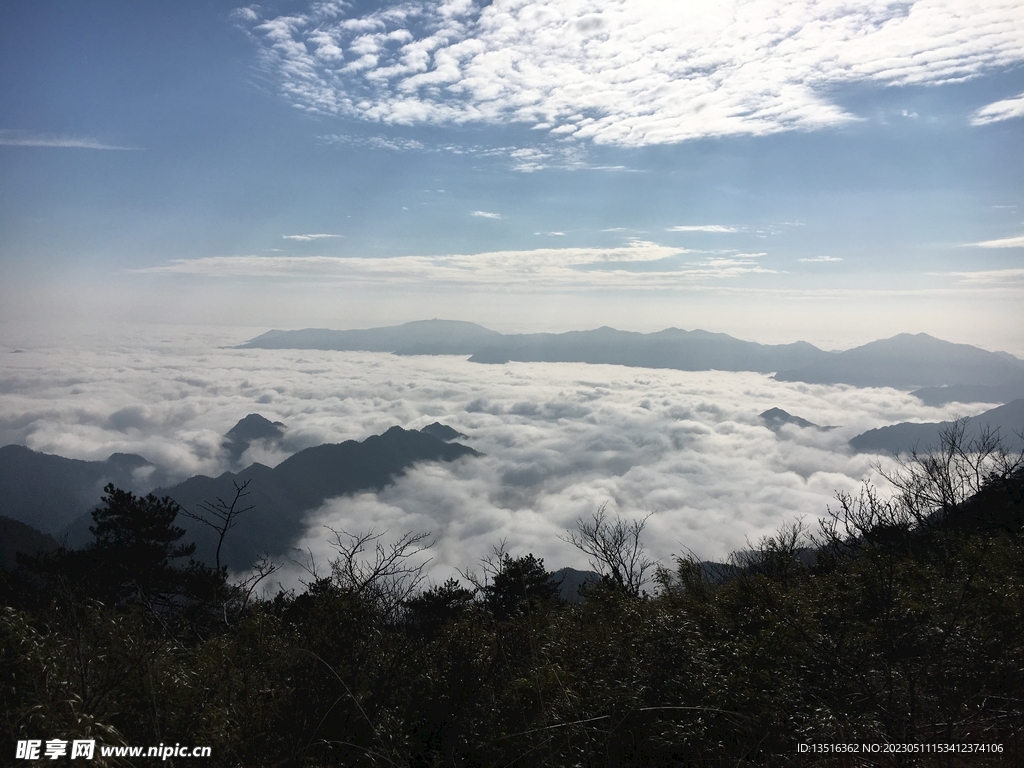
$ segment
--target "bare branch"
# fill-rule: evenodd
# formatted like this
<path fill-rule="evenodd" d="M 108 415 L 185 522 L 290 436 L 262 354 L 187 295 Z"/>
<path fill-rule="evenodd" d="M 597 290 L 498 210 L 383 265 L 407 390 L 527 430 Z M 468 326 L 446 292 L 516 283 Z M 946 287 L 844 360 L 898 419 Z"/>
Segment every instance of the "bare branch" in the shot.
<path fill-rule="evenodd" d="M 213 529 L 218 535 L 215 557 L 216 570 L 221 571 L 221 551 L 227 532 L 237 524 L 237 520 L 240 515 L 253 509 L 254 505 L 239 507 L 241 500 L 251 494 L 247 489 L 251 481 L 247 480 L 240 484 L 233 481 L 236 493 L 234 499 L 229 503 L 218 496 L 215 503 L 205 501 L 199 504 L 199 509 L 205 514 L 193 513 L 181 508 L 181 514 Z"/>
<path fill-rule="evenodd" d="M 647 572 L 656 564 L 644 555 L 644 546 L 640 538 L 648 520 L 654 513 L 650 513 L 642 519 L 628 521 L 616 516 L 613 522 L 607 514 L 607 504 L 603 504 L 594 514 L 591 520 L 577 519 L 578 533 L 570 531 L 564 540 L 581 550 L 589 556 L 591 566 L 618 589 L 635 597 L 640 595 L 642 586 L 648 581 Z"/>
<path fill-rule="evenodd" d="M 395 542 L 385 546 L 383 539 L 387 532 L 377 533 L 373 530 L 357 534 L 327 527 L 334 534 L 331 544 L 338 554 L 330 563 L 332 581 L 337 587 L 364 597 L 373 602 L 387 618 L 394 620 L 398 618 L 406 601 L 415 593 L 425 577 L 423 570 L 430 559 L 418 561 L 417 555 L 429 548 L 429 533 L 405 533 Z"/>

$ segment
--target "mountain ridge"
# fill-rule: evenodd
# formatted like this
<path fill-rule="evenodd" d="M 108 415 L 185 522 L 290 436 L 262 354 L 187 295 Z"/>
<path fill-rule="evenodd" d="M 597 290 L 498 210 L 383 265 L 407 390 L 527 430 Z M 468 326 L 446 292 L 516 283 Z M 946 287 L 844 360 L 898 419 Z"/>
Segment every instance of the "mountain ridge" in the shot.
<path fill-rule="evenodd" d="M 952 421 L 922 423 L 904 422 L 866 431 L 852 438 L 848 443 L 859 452 L 883 452 L 892 454 L 905 453 L 914 450 L 926 451 L 940 447 L 942 433 L 953 425 Z M 998 430 L 1005 448 L 1015 451 L 1024 449 L 1024 399 L 1018 399 L 967 419 L 964 426 L 966 440 L 977 438 L 983 428 Z"/>
<path fill-rule="evenodd" d="M 778 381 L 896 388 L 919 391 L 922 401 L 940 399 L 953 393 L 933 392 L 934 388 L 956 387 L 965 394 L 1003 397 L 1024 392 L 1024 362 L 1006 352 L 992 352 L 970 345 L 945 341 L 923 333 L 902 333 L 842 351 L 827 352 L 805 341 L 771 345 L 738 339 L 728 334 L 697 329 L 690 331 L 672 327 L 651 333 L 623 331 L 607 326 L 581 331 L 507 335 L 464 321 L 430 320 L 378 328 L 335 331 L 325 329 L 271 330 L 235 348 L 285 348 L 388 352 L 395 354 L 467 354 L 470 362 L 501 365 L 510 362 L 577 362 L 693 371 L 714 370 L 772 373 Z"/>
<path fill-rule="evenodd" d="M 235 498 L 236 489 L 246 484 L 247 495 L 240 500 L 243 507 L 254 506 L 251 510 L 239 516 L 236 525 L 225 538 L 221 562 L 236 570 L 246 569 L 260 554 L 284 555 L 305 529 L 304 518 L 328 499 L 366 491 L 379 491 L 419 461 L 452 461 L 464 457 L 481 456 L 479 452 L 460 443 L 447 442 L 429 433 L 394 426 L 379 435 L 372 435 L 361 441 L 349 440 L 339 443 L 328 443 L 301 450 L 272 468 L 257 462 L 237 472 L 225 472 L 216 477 L 196 475 L 172 486 L 152 490 L 157 497 L 169 496 L 191 515 L 202 515 L 202 505 Z M 217 537 L 210 527 L 185 515 L 179 515 L 176 524 L 184 528 L 189 539 L 197 544 L 196 559 L 213 563 Z M 66 530 L 69 547 L 82 547 L 90 540 L 91 515 L 87 513 L 74 520 Z"/>

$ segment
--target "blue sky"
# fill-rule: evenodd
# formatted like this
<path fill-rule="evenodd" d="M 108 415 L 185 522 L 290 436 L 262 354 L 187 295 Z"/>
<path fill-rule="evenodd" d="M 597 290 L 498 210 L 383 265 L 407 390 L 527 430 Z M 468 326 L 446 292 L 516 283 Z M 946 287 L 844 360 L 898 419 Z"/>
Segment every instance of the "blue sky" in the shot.
<path fill-rule="evenodd" d="M 0 317 L 12 340 L 31 329 L 157 323 L 266 327 L 360 327 L 436 316 L 473 320 L 501 330 L 563 330 L 608 324 L 635 330 L 702 327 L 762 341 L 806 340 L 837 348 L 902 331 L 919 331 L 1024 354 L 1024 10 L 1018 2 L 795 2 L 692 3 L 610 0 L 378 3 L 63 3 L 17 1 L 0 6 Z"/>

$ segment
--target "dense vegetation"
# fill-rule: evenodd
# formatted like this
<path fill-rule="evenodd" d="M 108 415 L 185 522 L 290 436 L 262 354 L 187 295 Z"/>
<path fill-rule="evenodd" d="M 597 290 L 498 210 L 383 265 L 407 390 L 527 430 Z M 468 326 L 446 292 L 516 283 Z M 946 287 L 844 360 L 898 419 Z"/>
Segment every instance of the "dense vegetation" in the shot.
<path fill-rule="evenodd" d="M 953 429 L 935 454 L 912 456 L 891 478 L 892 496 L 868 486 L 859 497 L 840 495 L 824 525 L 811 536 L 795 524 L 735 558 L 727 573 L 685 558 L 657 571 L 652 594 L 639 589 L 648 563 L 638 545 L 642 526 L 597 515 L 568 539 L 591 553 L 605 577 L 577 604 L 560 603 L 539 559 L 496 551 L 470 589 L 455 581 L 423 588 L 412 557 L 423 541 L 412 534 L 389 548 L 373 535 L 336 534 L 338 558 L 301 593 L 256 600 L 255 580 L 229 585 L 224 571 L 191 562 L 171 502 L 110 489 L 94 517 L 95 543 L 83 552 L 58 551 L 21 559 L 21 569 L 3 576 L 0 616 L 0 727 L 8 756 L 17 738 L 94 738 L 104 743 L 212 745 L 208 766 L 446 766 L 1003 765 L 1021 762 L 1024 703 L 1024 474 L 1020 457 L 1007 456 L 989 436 L 969 443 Z M 838 743 L 1002 743 L 1001 755 L 898 756 L 801 754 L 798 744 Z"/>

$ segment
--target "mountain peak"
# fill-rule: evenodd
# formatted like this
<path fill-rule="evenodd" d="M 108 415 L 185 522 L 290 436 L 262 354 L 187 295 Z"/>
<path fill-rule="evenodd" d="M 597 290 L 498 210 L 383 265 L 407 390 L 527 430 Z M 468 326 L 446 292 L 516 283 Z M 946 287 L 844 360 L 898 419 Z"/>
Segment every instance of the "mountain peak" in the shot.
<path fill-rule="evenodd" d="M 272 422 L 260 414 L 251 413 L 238 421 L 226 434 L 225 437 L 237 440 L 249 440 L 274 438 L 281 437 L 286 426 L 280 422 Z"/>
<path fill-rule="evenodd" d="M 449 426 L 439 422 L 435 422 L 419 429 L 420 432 L 431 435 L 445 442 L 458 438 L 467 436 L 461 433 Z"/>
<path fill-rule="evenodd" d="M 239 421 L 225 434 L 223 444 L 233 458 L 237 462 L 254 441 L 261 440 L 276 442 L 282 439 L 286 426 L 280 422 L 273 422 L 258 413 L 250 413 Z"/>

